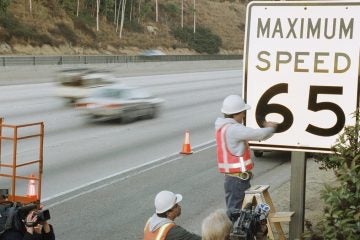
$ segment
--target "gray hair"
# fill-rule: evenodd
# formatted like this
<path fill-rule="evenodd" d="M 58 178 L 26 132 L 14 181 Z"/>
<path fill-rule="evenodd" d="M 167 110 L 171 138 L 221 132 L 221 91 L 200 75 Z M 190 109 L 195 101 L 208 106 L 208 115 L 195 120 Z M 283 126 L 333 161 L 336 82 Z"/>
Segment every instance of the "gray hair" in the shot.
<path fill-rule="evenodd" d="M 212 213 L 203 220 L 202 225 L 202 240 L 227 240 L 232 229 L 232 223 L 227 215 L 225 210 L 223 209 L 218 209 Z"/>

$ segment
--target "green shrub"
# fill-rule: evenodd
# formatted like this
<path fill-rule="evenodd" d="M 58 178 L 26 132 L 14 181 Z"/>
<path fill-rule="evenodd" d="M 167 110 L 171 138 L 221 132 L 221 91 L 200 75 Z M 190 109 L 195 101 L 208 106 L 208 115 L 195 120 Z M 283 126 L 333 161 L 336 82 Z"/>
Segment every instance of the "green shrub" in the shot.
<path fill-rule="evenodd" d="M 142 33 L 144 32 L 144 27 L 136 21 L 128 22 L 130 21 L 125 21 L 124 26 L 126 29 L 133 32 Z"/>
<path fill-rule="evenodd" d="M 67 25 L 63 23 L 60 23 L 56 24 L 60 35 L 64 37 L 67 41 L 73 45 L 77 45 L 78 41 L 78 38 L 75 32 Z"/>
<path fill-rule="evenodd" d="M 326 205 L 324 219 L 322 220 L 323 230 L 324 230 L 323 235 L 326 239 L 335 239 L 340 240 L 345 239 L 349 240 L 356 239 L 360 236 L 360 209 L 359 205 L 360 201 L 360 165 L 355 165 L 355 158 L 352 166 L 348 167 L 345 165 L 338 170 L 340 185 L 339 187 L 335 187 L 327 186 L 322 193 L 322 199 L 324 200 Z"/>
<path fill-rule="evenodd" d="M 61 7 L 57 0 L 45 0 L 47 1 L 42 1 L 42 4 L 49 9 L 51 9 L 51 15 L 54 17 L 61 17 L 65 9 L 66 11 L 66 7 Z"/>
<path fill-rule="evenodd" d="M 45 45 L 55 46 L 59 46 L 60 44 L 60 42 L 55 39 L 51 38 L 49 35 L 45 34 L 37 34 L 33 36 L 31 43 L 31 45 L 36 46 L 41 46 L 47 44 Z"/>
<path fill-rule="evenodd" d="M 153 12 L 155 11 L 152 11 L 152 3 L 150 2 L 144 2 L 144 3 L 141 8 L 139 13 L 139 17 L 140 21 L 144 20 L 145 19 Z"/>
<path fill-rule="evenodd" d="M 5 16 L 0 18 L 0 25 L 4 27 L 8 32 L 12 39 L 12 37 L 13 37 L 21 39 L 28 41 L 34 37 L 37 33 L 36 30 L 31 27 L 21 24 L 14 16 L 10 14 L 6 14 Z"/>
<path fill-rule="evenodd" d="M 96 33 L 91 29 L 84 20 L 85 19 L 81 18 L 74 17 L 73 19 L 74 27 L 78 30 L 82 32 L 87 35 L 93 39 L 96 39 Z"/>
<path fill-rule="evenodd" d="M 164 10 L 165 13 L 170 14 L 168 15 L 175 17 L 173 16 L 177 16 L 178 17 L 181 12 L 180 13 L 180 9 L 178 5 L 173 3 L 167 3 L 163 5 L 161 3 L 160 8 L 160 10 Z"/>
<path fill-rule="evenodd" d="M 7 9 L 10 4 L 10 0 L 1 0 L 0 3 L 0 14 L 5 14 L 7 11 Z"/>
<path fill-rule="evenodd" d="M 177 28 L 172 31 L 173 36 L 176 38 L 180 41 L 185 43 L 191 48 L 200 53 L 202 53 L 215 54 L 219 52 L 219 48 L 221 47 L 222 43 L 221 38 L 218 36 L 212 33 L 211 30 L 203 27 L 198 27 L 195 34 L 193 33 L 193 29 L 188 27 L 183 27 L 185 28 Z"/>
<path fill-rule="evenodd" d="M 73 20 L 76 19 L 79 21 L 83 22 L 85 24 L 91 28 L 91 27 L 95 27 L 96 25 L 96 18 L 93 17 L 90 13 L 86 13 L 85 11 L 85 13 L 81 12 L 77 18 L 74 14 L 73 19 Z"/>
<path fill-rule="evenodd" d="M 322 191 L 321 196 L 325 203 L 324 217 L 321 221 L 321 227 L 322 231 L 320 235 L 325 239 L 346 240 L 358 239 L 360 235 L 360 176 L 360 140 L 359 136 L 360 122 L 359 118 L 360 112 L 358 109 L 354 115 L 356 121 L 354 126 L 346 126 L 343 133 L 340 135 L 332 149 L 335 154 L 327 155 L 316 155 L 317 162 L 321 163 L 323 169 L 333 169 L 336 173 L 339 186 L 326 186 L 324 190 Z"/>

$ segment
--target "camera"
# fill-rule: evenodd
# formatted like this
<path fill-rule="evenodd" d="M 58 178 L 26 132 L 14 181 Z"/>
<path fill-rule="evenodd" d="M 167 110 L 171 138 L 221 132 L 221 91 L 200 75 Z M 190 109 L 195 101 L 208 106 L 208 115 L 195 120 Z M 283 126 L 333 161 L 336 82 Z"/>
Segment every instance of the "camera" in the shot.
<path fill-rule="evenodd" d="M 50 214 L 49 210 L 37 210 L 37 208 L 38 208 L 36 204 L 30 203 L 32 204 L 29 204 L 18 207 L 17 211 L 20 219 L 23 220 L 25 220 L 27 216 L 30 212 L 31 211 L 35 210 L 34 213 L 35 216 L 37 216 L 37 218 L 36 222 L 30 222 L 32 223 L 26 222 L 25 221 L 25 225 L 29 227 L 34 226 L 40 223 L 41 225 L 41 223 L 50 219 Z"/>
<path fill-rule="evenodd" d="M 266 236 L 268 231 L 267 226 L 267 219 L 270 209 L 268 205 L 263 203 L 259 204 L 255 207 L 252 203 L 248 203 L 244 208 L 237 212 L 233 213 L 230 217 L 233 222 L 233 230 L 230 234 L 230 240 L 254 240 L 256 236 L 256 240 L 263 239 L 267 239 Z"/>
<path fill-rule="evenodd" d="M 27 204 L 22 204 L 22 203 L 6 201 L 0 205 L 0 234 L 8 229 L 13 229 L 21 232 L 24 230 L 25 226 L 30 227 L 36 226 L 37 224 L 41 224 L 45 221 L 50 220 L 50 214 L 49 210 L 42 210 L 38 209 L 38 205 L 33 203 Z M 37 217 L 35 222 L 26 222 L 26 218 L 31 211 L 34 211 L 34 213 Z"/>

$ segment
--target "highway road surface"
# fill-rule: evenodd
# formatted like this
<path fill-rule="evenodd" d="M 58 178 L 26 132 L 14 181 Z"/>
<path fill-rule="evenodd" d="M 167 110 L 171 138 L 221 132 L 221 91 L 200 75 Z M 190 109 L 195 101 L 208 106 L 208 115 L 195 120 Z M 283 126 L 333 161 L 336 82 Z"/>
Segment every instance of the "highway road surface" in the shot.
<path fill-rule="evenodd" d="M 121 65 L 109 67 L 121 78 L 121 82 L 144 87 L 166 100 L 159 118 L 124 124 L 114 121 L 102 123 L 90 123 L 76 109 L 65 104 L 64 100 L 55 96 L 56 86 L 54 82 L 55 68 L 26 67 L 18 70 L 14 68 L 0 69 L 0 115 L 7 124 L 22 124 L 34 122 L 45 122 L 44 158 L 44 171 L 42 187 L 42 203 L 50 209 L 57 239 L 141 239 L 144 223 L 153 211 L 153 200 L 157 192 L 166 189 L 183 194 L 183 214 L 178 223 L 199 234 L 201 221 L 209 212 L 224 206 L 222 183 L 222 175 L 216 172 L 214 141 L 214 119 L 220 115 L 220 109 L 223 98 L 230 94 L 241 94 L 242 86 L 242 72 L 241 61 L 212 61 L 214 62 L 160 63 L 125 66 Z M 254 183 L 269 184 L 275 188 L 290 179 L 290 157 L 287 153 L 271 152 L 256 160 Z M 190 141 L 195 153 L 186 157 L 179 154 L 182 146 L 186 129 L 190 132 Z M 19 160 L 36 153 L 36 144 L 25 143 L 18 148 Z M 2 150 L 2 160 L 11 157 L 11 145 L 4 142 Z M 0 188 L 8 187 L 9 182 L 1 180 Z M 31 170 L 23 169 L 20 173 L 31 174 Z"/>
<path fill-rule="evenodd" d="M 121 82 L 146 88 L 151 92 L 166 100 L 158 118 L 149 120 L 142 120 L 128 124 L 123 124 L 118 121 L 92 123 L 72 106 L 68 106 L 65 101 L 55 95 L 57 86 L 53 78 L 49 77 L 46 83 L 39 71 L 31 72 L 14 71 L 14 75 L 25 76 L 33 76 L 39 74 L 40 83 L 0 86 L 0 112 L 6 124 L 17 125 L 38 122 L 44 122 L 45 128 L 44 153 L 44 170 L 42 188 L 42 201 L 101 180 L 147 163 L 161 159 L 180 151 L 183 143 L 185 131 L 189 131 L 192 146 L 204 145 L 214 141 L 214 119 L 220 115 L 220 109 L 223 98 L 229 94 L 241 94 L 242 85 L 242 72 L 239 67 L 225 68 L 225 70 L 206 68 L 198 69 L 194 63 L 192 72 L 167 73 L 151 75 L 146 72 L 141 76 L 121 77 Z M 21 142 L 17 148 L 18 160 L 35 158 L 38 148 L 35 143 L 28 141 Z M 2 148 L 2 162 L 12 158 L 13 151 L 11 143 L 6 141 Z M 23 174 L 32 174 L 31 169 L 18 169 Z M 2 182 L 0 187 L 6 187 L 10 182 Z M 13 82 L 22 83 L 20 79 Z M 17 190 L 22 190 L 20 185 Z"/>
<path fill-rule="evenodd" d="M 89 240 L 103 239 L 110 240 L 140 240 L 143 236 L 143 230 L 146 220 L 154 213 L 154 198 L 157 192 L 164 190 L 169 190 L 183 195 L 183 201 L 181 202 L 182 214 L 176 221 L 176 223 L 195 233 L 201 234 L 201 221 L 211 212 L 219 208 L 225 208 L 223 185 L 223 175 L 217 172 L 215 151 L 214 147 L 205 147 L 192 154 L 184 156 L 177 154 L 164 161 L 146 166 L 79 190 L 45 202 L 45 206 L 49 206 L 52 217 L 51 221 L 54 225 L 57 239 L 62 240 L 70 239 Z M 281 185 L 289 181 L 290 177 L 290 154 L 285 152 L 274 152 L 265 154 L 263 158 L 255 158 L 255 176 L 251 184 L 270 184 L 270 194 Z"/>

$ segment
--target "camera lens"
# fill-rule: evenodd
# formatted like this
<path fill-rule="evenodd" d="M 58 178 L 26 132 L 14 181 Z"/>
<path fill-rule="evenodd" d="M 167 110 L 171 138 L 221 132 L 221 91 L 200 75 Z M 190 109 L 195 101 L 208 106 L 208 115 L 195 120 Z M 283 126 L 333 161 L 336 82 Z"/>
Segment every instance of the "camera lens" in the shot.
<path fill-rule="evenodd" d="M 36 213 L 38 218 L 38 221 L 41 222 L 46 221 L 50 219 L 50 214 L 49 210 L 42 210 L 44 211 L 40 211 Z"/>

